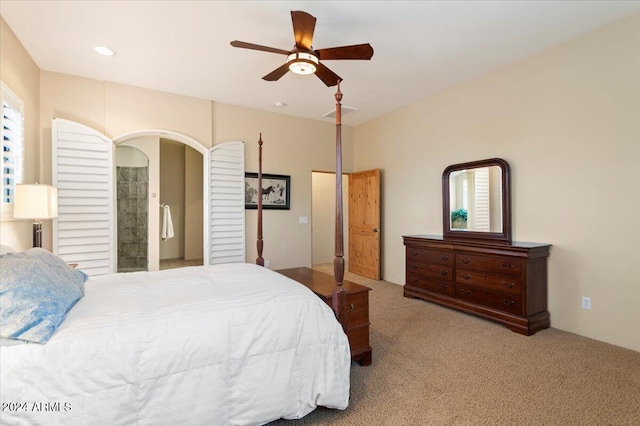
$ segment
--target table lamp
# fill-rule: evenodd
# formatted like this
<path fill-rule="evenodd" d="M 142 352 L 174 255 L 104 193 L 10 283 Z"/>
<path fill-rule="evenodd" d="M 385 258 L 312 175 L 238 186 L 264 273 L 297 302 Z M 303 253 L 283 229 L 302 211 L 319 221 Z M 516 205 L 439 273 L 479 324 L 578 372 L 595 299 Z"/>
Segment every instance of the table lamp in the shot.
<path fill-rule="evenodd" d="M 17 219 L 34 219 L 33 228 L 33 247 L 42 247 L 42 224 L 41 220 L 54 218 L 58 216 L 58 189 L 49 185 L 41 185 L 37 184 L 20 184 L 16 185 L 13 217 Z"/>

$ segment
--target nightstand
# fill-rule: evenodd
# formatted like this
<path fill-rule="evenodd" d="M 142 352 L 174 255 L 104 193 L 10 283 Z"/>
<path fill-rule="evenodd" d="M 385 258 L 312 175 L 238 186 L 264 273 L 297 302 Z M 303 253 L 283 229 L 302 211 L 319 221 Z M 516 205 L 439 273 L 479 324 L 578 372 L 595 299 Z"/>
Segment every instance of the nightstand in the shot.
<path fill-rule="evenodd" d="M 372 350 L 369 339 L 369 315 L 368 294 L 371 288 L 344 280 L 343 288 L 347 293 L 347 326 L 346 332 L 349 342 L 353 360 L 364 366 L 372 364 Z M 334 277 L 330 275 L 304 267 L 300 267 L 275 271 L 306 286 L 327 303 L 331 307 L 333 292 L 336 286 Z"/>

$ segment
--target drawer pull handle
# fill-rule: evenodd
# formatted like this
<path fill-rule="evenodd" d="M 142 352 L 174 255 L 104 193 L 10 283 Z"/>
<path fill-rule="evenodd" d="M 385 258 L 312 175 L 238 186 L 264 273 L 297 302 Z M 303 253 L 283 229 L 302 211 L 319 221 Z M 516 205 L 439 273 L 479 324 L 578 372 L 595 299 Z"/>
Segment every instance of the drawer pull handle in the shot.
<path fill-rule="evenodd" d="M 412 256 L 418 256 L 419 253 L 416 251 L 414 251 L 410 254 L 412 254 Z"/>
<path fill-rule="evenodd" d="M 448 289 L 448 284 L 440 284 L 440 287 L 445 290 Z"/>
<path fill-rule="evenodd" d="M 503 280 L 502 284 L 505 288 L 509 288 L 510 289 L 514 287 L 516 285 L 512 282 L 513 283 L 508 283 L 504 281 Z"/>
<path fill-rule="evenodd" d="M 348 308 L 346 312 L 348 313 L 352 312 L 355 308 L 355 305 L 352 303 L 351 303 Z"/>
<path fill-rule="evenodd" d="M 449 259 L 449 256 L 447 255 L 441 255 L 441 260 L 445 261 Z"/>
<path fill-rule="evenodd" d="M 467 296 L 471 294 L 471 290 L 469 290 L 461 289 L 462 296 L 463 295 L 467 295 Z"/>
<path fill-rule="evenodd" d="M 471 277 L 471 276 L 467 274 L 463 274 L 461 275 L 465 280 L 469 280 Z"/>
<path fill-rule="evenodd" d="M 502 299 L 502 303 L 507 306 L 511 307 L 515 302 L 516 301 L 512 300 L 507 301 L 506 299 Z"/>
<path fill-rule="evenodd" d="M 409 266 L 413 269 L 418 269 L 418 265 L 414 264 L 412 264 Z"/>
<path fill-rule="evenodd" d="M 440 274 L 444 276 L 445 276 L 449 273 L 448 272 L 447 270 L 441 270 L 443 269 L 439 270 Z"/>
<path fill-rule="evenodd" d="M 509 263 L 504 263 L 502 266 L 506 268 L 508 268 L 513 269 L 514 267 L 514 265 Z"/>
<path fill-rule="evenodd" d="M 462 262 L 466 264 L 470 263 L 471 260 L 468 258 L 462 258 Z"/>
<path fill-rule="evenodd" d="M 413 284 L 414 283 L 418 282 L 418 279 L 412 276 L 411 275 L 410 280 Z"/>

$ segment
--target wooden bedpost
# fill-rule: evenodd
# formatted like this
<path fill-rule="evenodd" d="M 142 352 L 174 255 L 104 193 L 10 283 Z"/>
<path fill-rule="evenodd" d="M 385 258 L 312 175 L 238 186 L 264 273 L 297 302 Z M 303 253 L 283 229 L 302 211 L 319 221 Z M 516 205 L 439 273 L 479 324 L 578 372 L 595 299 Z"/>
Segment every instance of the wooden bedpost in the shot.
<path fill-rule="evenodd" d="M 258 185 L 257 204 L 258 216 L 257 239 L 257 250 L 258 256 L 256 260 L 256 265 L 264 266 L 264 258 L 262 257 L 263 249 L 263 241 L 262 218 L 262 148 L 263 142 L 261 138 L 261 132 L 258 143 L 259 147 L 258 172 Z"/>
<path fill-rule="evenodd" d="M 344 271 L 345 269 L 343 254 L 343 220 L 342 187 L 342 157 L 341 134 L 341 104 L 342 94 L 340 91 L 340 84 L 341 80 L 338 80 L 337 91 L 335 95 L 336 103 L 336 206 L 335 233 L 335 245 L 334 274 L 336 285 L 332 299 L 332 307 L 342 327 L 346 330 L 347 326 L 346 321 L 346 293 L 343 288 Z"/>

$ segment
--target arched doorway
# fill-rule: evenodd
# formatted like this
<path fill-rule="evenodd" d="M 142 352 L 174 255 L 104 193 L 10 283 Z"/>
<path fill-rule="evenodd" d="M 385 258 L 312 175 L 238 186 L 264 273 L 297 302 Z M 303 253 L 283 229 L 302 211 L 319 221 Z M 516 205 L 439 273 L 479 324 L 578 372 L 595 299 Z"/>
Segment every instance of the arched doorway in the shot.
<path fill-rule="evenodd" d="M 196 141 L 182 134 L 160 130 L 143 130 L 125 134 L 113 140 L 116 145 L 116 163 L 121 161 L 120 154 L 126 155 L 134 149 L 144 152 L 149 160 L 148 173 L 148 193 L 138 189 L 138 193 L 130 194 L 128 200 L 117 199 L 118 211 L 116 221 L 119 231 L 125 226 L 129 231 L 125 233 L 118 231 L 118 271 L 128 271 L 137 259 L 140 265 L 141 245 L 145 245 L 147 255 L 144 270 L 153 270 L 200 265 L 204 264 L 204 241 L 203 237 L 204 221 L 203 207 L 204 187 L 203 171 L 207 149 Z M 145 225 L 146 233 L 142 232 L 142 213 L 130 218 L 137 205 L 140 213 L 148 212 L 148 219 Z M 132 186 L 142 186 L 142 183 L 133 183 Z M 166 232 L 168 223 L 172 232 Z M 125 203 L 125 209 L 120 206 L 121 201 Z M 124 210 L 124 216 L 119 215 Z"/>
<path fill-rule="evenodd" d="M 69 263 L 75 263 L 90 276 L 117 272 L 116 248 L 117 244 L 115 221 L 116 217 L 114 147 L 125 144 L 140 145 L 142 137 L 157 141 L 161 138 L 168 139 L 188 145 L 202 156 L 203 176 L 201 182 L 196 182 L 191 186 L 202 188 L 202 245 L 204 265 L 245 261 L 244 208 L 244 143 L 240 141 L 226 142 L 207 148 L 187 136 L 175 132 L 160 130 L 144 130 L 127 133 L 114 140 L 88 126 L 68 120 L 53 118 L 52 126 L 52 184 L 58 187 L 59 216 L 53 220 L 53 252 Z M 150 199 L 154 199 L 153 207 L 159 209 L 158 192 L 150 188 Z M 156 162 L 145 148 L 150 165 Z M 151 232 L 148 239 L 159 237 L 159 233 Z M 159 225 L 150 224 L 150 228 L 158 229 Z M 150 218 L 159 217 L 153 213 Z"/>

